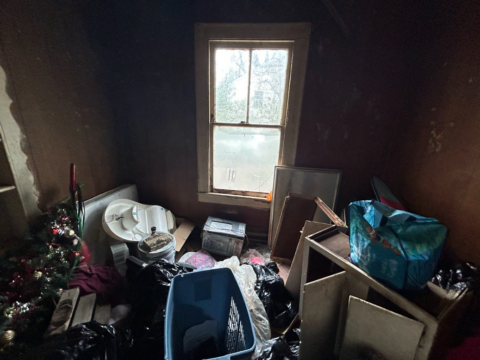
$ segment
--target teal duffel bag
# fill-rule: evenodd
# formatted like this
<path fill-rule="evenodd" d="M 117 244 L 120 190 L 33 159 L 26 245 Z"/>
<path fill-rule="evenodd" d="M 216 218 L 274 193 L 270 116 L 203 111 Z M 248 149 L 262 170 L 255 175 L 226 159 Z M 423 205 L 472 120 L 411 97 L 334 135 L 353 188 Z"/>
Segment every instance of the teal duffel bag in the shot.
<path fill-rule="evenodd" d="M 446 227 L 433 218 L 428 218 L 393 208 L 374 200 L 352 202 L 349 206 L 350 214 L 350 255 L 352 262 L 373 277 L 390 286 L 399 289 L 419 289 L 424 287 L 434 274 L 436 266 L 440 256 L 447 232 Z"/>

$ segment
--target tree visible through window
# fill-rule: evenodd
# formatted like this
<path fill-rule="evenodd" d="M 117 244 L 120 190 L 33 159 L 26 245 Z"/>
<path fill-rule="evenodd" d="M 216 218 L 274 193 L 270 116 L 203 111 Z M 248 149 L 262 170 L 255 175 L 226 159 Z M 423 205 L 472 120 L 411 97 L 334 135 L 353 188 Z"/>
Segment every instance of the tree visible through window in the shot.
<path fill-rule="evenodd" d="M 286 101 L 288 94 L 289 48 L 282 48 L 277 45 L 267 48 L 264 41 L 262 48 L 248 47 L 228 47 L 216 46 L 211 54 L 214 58 L 214 65 L 211 73 L 212 95 L 214 96 L 212 104 L 213 159 L 213 189 L 219 191 L 248 192 L 261 194 L 271 192 L 273 185 L 274 166 L 278 165 L 283 135 Z"/>

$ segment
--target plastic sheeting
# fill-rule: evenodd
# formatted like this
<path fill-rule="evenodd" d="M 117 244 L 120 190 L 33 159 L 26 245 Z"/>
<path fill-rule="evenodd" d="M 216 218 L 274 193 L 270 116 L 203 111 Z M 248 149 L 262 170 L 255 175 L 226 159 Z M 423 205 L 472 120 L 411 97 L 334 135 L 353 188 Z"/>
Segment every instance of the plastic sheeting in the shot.
<path fill-rule="evenodd" d="M 254 271 L 257 277 L 255 285 L 255 291 L 265 307 L 271 327 L 277 331 L 280 332 L 287 328 L 293 320 L 298 312 L 298 311 L 293 305 L 291 296 L 285 287 L 282 279 L 278 274 L 278 268 L 276 263 L 272 262 L 264 266 L 256 264 L 250 264 Z"/>
<path fill-rule="evenodd" d="M 240 263 L 238 257 L 234 256 L 223 261 L 217 262 L 214 268 L 230 268 L 233 272 L 238 282 L 246 301 L 253 322 L 257 343 L 255 354 L 256 355 L 262 347 L 271 337 L 271 332 L 267 314 L 263 304 L 256 292 L 255 286 L 256 288 L 257 277 L 251 266 L 247 265 L 240 266 Z"/>
<path fill-rule="evenodd" d="M 136 359 L 163 359 L 164 355 L 164 323 L 166 302 L 172 279 L 179 274 L 190 272 L 190 269 L 177 265 L 169 263 L 163 260 L 159 260 L 140 271 L 136 277 L 132 280 L 132 286 L 130 290 L 130 301 L 132 305 L 131 327 L 133 336 L 132 351 Z"/>

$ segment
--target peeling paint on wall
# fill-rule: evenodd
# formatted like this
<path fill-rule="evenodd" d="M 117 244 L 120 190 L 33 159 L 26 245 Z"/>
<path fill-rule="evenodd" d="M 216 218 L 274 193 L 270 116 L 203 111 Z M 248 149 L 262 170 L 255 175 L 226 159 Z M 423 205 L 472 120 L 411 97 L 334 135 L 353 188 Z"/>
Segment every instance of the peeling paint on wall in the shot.
<path fill-rule="evenodd" d="M 5 72 L 0 65 L 0 133 L 4 142 L 5 149 L 10 163 L 15 181 L 15 185 L 19 193 L 21 199 L 24 212 L 27 217 L 31 219 L 41 213 L 38 204 L 39 192 L 35 184 L 34 177 L 27 164 L 28 158 L 22 149 L 22 145 L 26 143 L 26 138 L 11 113 L 10 108 L 12 101 L 7 92 L 7 78 Z"/>
<path fill-rule="evenodd" d="M 330 128 L 330 127 L 326 129 L 323 134 L 323 138 L 324 142 L 326 142 L 330 136 L 331 129 Z"/>
<path fill-rule="evenodd" d="M 428 147 L 428 152 L 431 153 L 435 152 L 436 153 L 440 152 L 441 148 L 442 145 L 440 141 L 443 137 L 443 133 L 437 133 L 437 129 L 433 129 L 430 133 L 430 135 Z"/>

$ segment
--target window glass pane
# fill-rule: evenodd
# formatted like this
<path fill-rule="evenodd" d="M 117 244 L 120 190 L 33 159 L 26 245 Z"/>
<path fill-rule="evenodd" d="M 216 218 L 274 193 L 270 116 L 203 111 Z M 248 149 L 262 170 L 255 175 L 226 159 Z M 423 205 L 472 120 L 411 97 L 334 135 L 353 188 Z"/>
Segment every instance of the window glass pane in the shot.
<path fill-rule="evenodd" d="M 284 49 L 264 49 L 260 50 L 253 50 L 252 55 L 252 64 L 250 96 L 249 123 L 254 124 L 273 124 L 277 125 L 281 123 L 282 109 L 284 101 L 286 72 L 287 68 L 288 50 Z"/>
<path fill-rule="evenodd" d="M 273 187 L 274 166 L 278 164 L 280 141 L 280 129 L 215 126 L 213 146 L 214 153 L 213 186 L 217 189 L 251 191 L 269 193 Z"/>
<path fill-rule="evenodd" d="M 215 52 L 215 121 L 227 123 L 239 123 L 246 120 L 248 88 L 249 54 L 249 50 L 227 49 L 217 49 Z"/>

